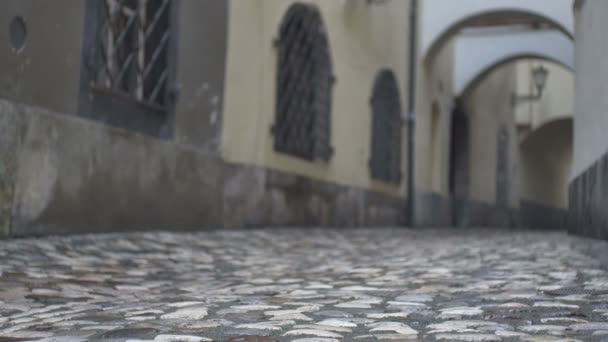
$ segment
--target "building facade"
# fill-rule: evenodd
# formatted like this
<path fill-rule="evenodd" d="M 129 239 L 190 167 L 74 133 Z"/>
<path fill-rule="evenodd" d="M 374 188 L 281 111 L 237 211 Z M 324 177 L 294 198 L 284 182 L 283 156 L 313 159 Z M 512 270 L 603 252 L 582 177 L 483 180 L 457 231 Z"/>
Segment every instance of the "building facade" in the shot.
<path fill-rule="evenodd" d="M 5 0 L 0 6 L 0 41 L 5 42 L 0 50 L 0 140 L 1 236 L 18 236 L 151 229 L 185 230 L 277 226 L 421 226 L 480 225 L 561 227 L 567 202 L 556 189 L 566 189 L 567 157 L 546 190 L 520 184 L 533 184 L 549 163 L 520 157 L 524 132 L 531 135 L 541 124 L 528 128 L 510 99 L 531 77 L 513 62 L 483 75 L 463 94 L 454 86 L 458 39 L 447 38 L 428 55 L 420 48 L 416 89 L 408 89 L 408 40 L 410 1 L 324 0 L 305 1 L 279 0 L 226 1 L 172 0 L 60 0 L 49 2 L 30 0 Z M 414 222 L 407 221 L 407 99 L 409 90 L 416 90 Z M 558 130 L 524 146 L 545 146 Z M 424 22 L 419 29 L 422 38 Z"/>

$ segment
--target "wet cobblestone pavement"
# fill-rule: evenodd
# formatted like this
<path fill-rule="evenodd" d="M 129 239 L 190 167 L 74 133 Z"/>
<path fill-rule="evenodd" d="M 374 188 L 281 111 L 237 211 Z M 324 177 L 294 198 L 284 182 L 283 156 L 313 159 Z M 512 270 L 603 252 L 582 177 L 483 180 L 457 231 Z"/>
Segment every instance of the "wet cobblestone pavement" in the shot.
<path fill-rule="evenodd" d="M 608 341 L 608 264 L 600 259 L 597 251 L 608 251 L 608 244 L 571 237 L 561 233 L 496 232 L 485 230 L 401 230 L 379 229 L 332 231 L 287 229 L 243 232 L 211 232 L 191 234 L 149 233 L 67 237 L 0 241 L 0 341 L 218 341 L 410 341 Z"/>

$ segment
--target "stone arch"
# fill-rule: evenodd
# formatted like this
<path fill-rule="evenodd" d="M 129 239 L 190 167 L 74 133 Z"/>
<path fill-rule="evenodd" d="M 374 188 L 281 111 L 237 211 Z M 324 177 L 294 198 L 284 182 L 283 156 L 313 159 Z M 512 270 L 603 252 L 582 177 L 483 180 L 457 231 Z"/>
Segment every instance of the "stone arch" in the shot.
<path fill-rule="evenodd" d="M 424 24 L 422 38 L 422 59 L 427 60 L 446 41 L 461 29 L 483 19 L 499 21 L 509 16 L 511 22 L 524 21 L 531 21 L 541 23 L 560 31 L 567 37 L 572 39 L 574 35 L 574 27 L 571 0 L 463 0 L 455 1 L 433 0 L 425 0 L 422 17 Z"/>
<path fill-rule="evenodd" d="M 574 54 L 572 41 L 556 31 L 541 32 L 512 34 L 500 36 L 480 36 L 459 38 L 456 44 L 455 59 L 454 91 L 457 96 L 462 96 L 472 89 L 482 79 L 487 75 L 502 66 L 518 59 L 531 58 L 546 60 L 556 63 L 571 71 L 575 68 L 573 58 Z"/>

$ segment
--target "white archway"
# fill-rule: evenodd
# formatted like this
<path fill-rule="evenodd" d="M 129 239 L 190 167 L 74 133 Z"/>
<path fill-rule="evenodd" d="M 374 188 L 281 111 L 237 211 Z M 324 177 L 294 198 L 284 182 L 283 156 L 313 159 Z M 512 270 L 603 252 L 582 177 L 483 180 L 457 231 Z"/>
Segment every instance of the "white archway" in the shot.
<path fill-rule="evenodd" d="M 574 28 L 572 10 L 572 0 L 442 0 L 424 0 L 422 11 L 422 57 L 425 61 L 429 54 L 445 40 L 476 18 L 495 15 L 507 15 L 533 18 L 549 24 L 571 38 L 574 34 Z"/>
<path fill-rule="evenodd" d="M 456 38 L 454 57 L 454 70 L 453 87 L 455 96 L 461 96 L 479 79 L 496 68 L 515 59 L 532 57 L 549 60 L 559 64 L 570 70 L 574 70 L 574 45 L 572 41 L 560 32 L 555 30 L 547 31 L 528 31 L 502 34 L 498 35 L 460 35 Z"/>

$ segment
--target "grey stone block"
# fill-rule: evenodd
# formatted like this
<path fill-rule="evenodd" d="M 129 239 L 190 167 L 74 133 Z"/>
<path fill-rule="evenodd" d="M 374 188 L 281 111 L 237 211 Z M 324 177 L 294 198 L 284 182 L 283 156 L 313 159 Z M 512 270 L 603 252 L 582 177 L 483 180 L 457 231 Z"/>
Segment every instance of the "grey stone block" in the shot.
<path fill-rule="evenodd" d="M 571 182 L 569 190 L 569 220 L 568 224 L 570 233 L 596 238 L 608 239 L 608 154 L 606 154 L 586 171 Z"/>

